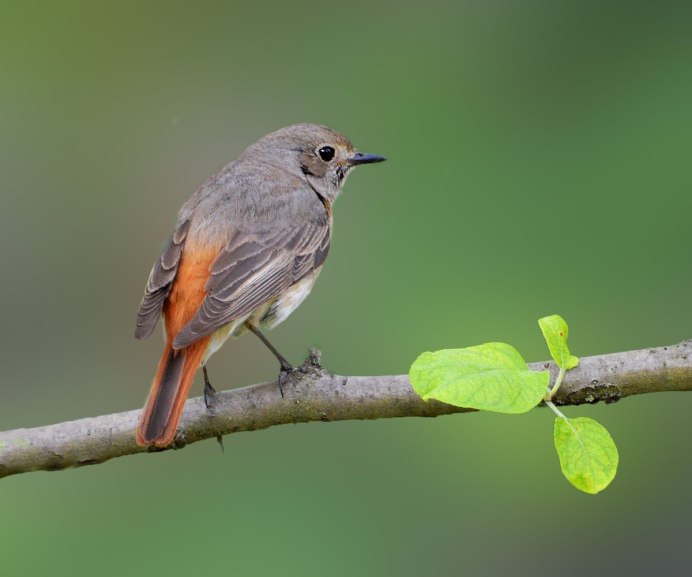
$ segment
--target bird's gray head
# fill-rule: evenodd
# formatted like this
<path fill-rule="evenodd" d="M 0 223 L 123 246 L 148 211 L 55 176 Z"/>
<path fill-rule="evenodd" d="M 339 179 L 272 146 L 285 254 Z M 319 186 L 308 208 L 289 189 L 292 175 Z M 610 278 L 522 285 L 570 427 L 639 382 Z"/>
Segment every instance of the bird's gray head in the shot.
<path fill-rule="evenodd" d="M 358 152 L 349 140 L 339 133 L 325 126 L 314 124 L 298 124 L 283 128 L 267 135 L 247 149 L 244 155 L 252 155 L 255 159 L 272 165 L 305 180 L 321 196 L 330 202 L 334 201 L 343 185 L 350 170 L 359 165 L 384 161 L 385 157 Z"/>

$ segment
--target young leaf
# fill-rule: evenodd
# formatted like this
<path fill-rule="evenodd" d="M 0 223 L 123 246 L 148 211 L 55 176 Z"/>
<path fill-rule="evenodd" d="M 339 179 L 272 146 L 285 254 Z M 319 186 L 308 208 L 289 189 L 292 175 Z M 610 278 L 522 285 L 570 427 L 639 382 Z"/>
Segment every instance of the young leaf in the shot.
<path fill-rule="evenodd" d="M 518 413 L 527 412 L 542 400 L 549 382 L 549 372 L 529 371 L 526 363 L 516 349 L 504 343 L 488 343 L 461 349 L 452 349 L 422 353 L 411 367 L 409 374 L 413 389 L 425 400 L 432 398 L 458 406 L 505 413 Z"/>
<path fill-rule="evenodd" d="M 538 320 L 538 322 L 549 348 L 551 355 L 559 367 L 566 370 L 572 369 L 578 365 L 579 361 L 578 357 L 571 355 L 567 345 L 568 327 L 564 319 L 558 315 L 551 315 Z"/>
<path fill-rule="evenodd" d="M 606 429 L 593 419 L 582 417 L 567 420 L 559 417 L 555 419 L 554 432 L 554 441 L 563 474 L 576 488 L 588 493 L 595 494 L 606 488 L 614 478 L 617 470 L 619 456 L 615 443 Z"/>

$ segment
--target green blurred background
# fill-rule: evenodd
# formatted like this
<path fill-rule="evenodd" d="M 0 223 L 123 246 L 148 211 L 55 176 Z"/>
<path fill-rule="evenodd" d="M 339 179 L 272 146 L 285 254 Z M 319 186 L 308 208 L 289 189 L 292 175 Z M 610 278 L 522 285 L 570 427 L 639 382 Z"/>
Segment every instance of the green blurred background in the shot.
<path fill-rule="evenodd" d="M 27 427 L 136 408 L 143 403 L 160 353 L 161 339 L 134 340 L 134 317 L 149 270 L 174 222 L 179 206 L 201 181 L 268 131 L 296 122 L 323 122 L 345 133 L 363 150 L 388 156 L 389 162 L 357 171 L 337 205 L 331 255 L 311 298 L 271 336 L 279 349 L 297 364 L 312 344 L 322 348 L 327 369 L 346 375 L 403 373 L 421 351 L 500 340 L 515 344 L 529 361 L 548 358 L 535 319 L 557 311 L 570 322 L 572 350 L 581 356 L 670 344 L 692 337 L 692 225 L 692 11 L 689 3 L 512 1 L 344 2 L 4 2 L 0 3 L 0 294 L 2 390 L 0 429 Z M 431 419 L 302 424 L 227 437 L 223 455 L 213 440 L 163 454 L 138 456 L 62 473 L 34 473 L 0 480 L 0 554 L 7 575 L 408 575 L 691 574 L 690 409 L 688 394 L 669 394 L 628 399 L 616 405 L 566 409 L 569 415 L 595 416 L 608 427 L 620 448 L 621 468 L 612 486 L 596 497 L 580 494 L 563 479 L 552 448 L 552 415 L 542 409 L 526 416 L 463 415 Z M 273 379 L 278 367 L 256 339 L 246 337 L 228 344 L 209 364 L 218 389 Z"/>

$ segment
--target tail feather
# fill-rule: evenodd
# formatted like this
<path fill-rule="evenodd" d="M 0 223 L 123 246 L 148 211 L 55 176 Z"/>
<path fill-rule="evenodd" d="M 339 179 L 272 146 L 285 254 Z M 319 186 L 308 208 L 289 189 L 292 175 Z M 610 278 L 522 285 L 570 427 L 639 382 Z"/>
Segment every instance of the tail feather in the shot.
<path fill-rule="evenodd" d="M 172 443 L 189 391 L 208 344 L 210 336 L 196 342 L 183 349 L 177 350 L 173 349 L 171 339 L 167 340 L 156 375 L 153 381 L 149 397 L 141 415 L 136 434 L 136 442 L 142 446 L 166 447 Z"/>

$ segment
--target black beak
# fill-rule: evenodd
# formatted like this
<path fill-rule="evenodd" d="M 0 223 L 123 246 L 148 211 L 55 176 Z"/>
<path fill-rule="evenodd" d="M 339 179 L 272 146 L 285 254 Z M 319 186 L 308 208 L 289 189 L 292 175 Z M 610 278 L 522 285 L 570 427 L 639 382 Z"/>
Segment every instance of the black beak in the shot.
<path fill-rule="evenodd" d="M 386 158 L 378 155 L 356 152 L 348 161 L 351 166 L 355 166 L 364 164 L 368 164 L 381 162 L 386 160 Z"/>

